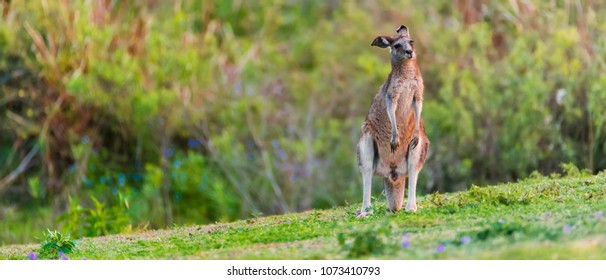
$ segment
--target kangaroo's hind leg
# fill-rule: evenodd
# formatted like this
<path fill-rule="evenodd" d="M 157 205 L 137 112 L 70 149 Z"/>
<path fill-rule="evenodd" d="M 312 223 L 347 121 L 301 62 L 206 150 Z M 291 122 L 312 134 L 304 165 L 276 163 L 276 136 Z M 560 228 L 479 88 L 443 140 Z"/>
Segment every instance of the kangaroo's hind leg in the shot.
<path fill-rule="evenodd" d="M 370 133 L 364 133 L 361 137 L 358 144 L 357 149 L 358 163 L 359 169 L 362 175 L 363 187 L 363 200 L 362 207 L 360 213 L 357 217 L 363 217 L 367 215 L 367 212 L 366 212 L 371 205 L 371 187 L 372 177 L 374 173 L 375 165 L 375 159 L 378 155 L 374 148 L 374 139 Z"/>
<path fill-rule="evenodd" d="M 416 193 L 416 187 L 418 176 L 426 160 L 429 147 L 429 141 L 423 133 L 420 138 L 421 139 L 415 140 L 410 144 L 408 158 L 409 189 L 407 202 L 405 211 L 410 212 L 417 212 Z"/>

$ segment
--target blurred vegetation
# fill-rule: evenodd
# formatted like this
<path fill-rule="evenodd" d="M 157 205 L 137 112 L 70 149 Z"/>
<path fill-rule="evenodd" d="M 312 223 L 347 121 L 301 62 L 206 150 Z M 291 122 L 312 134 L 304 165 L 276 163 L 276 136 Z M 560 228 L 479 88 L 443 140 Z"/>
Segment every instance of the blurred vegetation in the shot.
<path fill-rule="evenodd" d="M 256 215 L 289 212 L 359 202 L 362 193 L 354 152 L 360 127 L 373 97 L 390 70 L 387 51 L 369 47 L 377 34 L 393 33 L 398 24 L 408 25 L 415 40 L 426 89 L 423 115 L 432 147 L 418 186 L 424 192 L 461 190 L 470 185 L 515 180 L 536 171 L 545 174 L 560 170 L 559 162 L 570 162 L 594 172 L 606 168 L 606 116 L 600 111 L 606 107 L 606 38 L 599 36 L 606 31 L 606 4 L 599 1 L 488 1 L 484 0 L 384 1 L 209 1 L 35 1 L 13 0 L 0 3 L 0 244 L 32 241 L 35 233 L 46 228 L 64 228 L 76 238 L 179 224 L 225 221 Z"/>
<path fill-rule="evenodd" d="M 327 209 L 252 218 L 233 222 L 204 225 L 176 226 L 160 230 L 149 230 L 126 235 L 114 235 L 81 239 L 75 242 L 75 246 L 61 256 L 56 249 L 52 255 L 43 247 L 50 242 L 65 245 L 71 240 L 68 236 L 51 231 L 35 244 L 0 246 L 0 259 L 22 260 L 37 255 L 39 259 L 58 258 L 105 260 L 138 259 L 271 259 L 391 259 L 401 260 L 424 259 L 535 259 L 545 260 L 558 259 L 606 259 L 606 221 L 603 216 L 606 205 L 606 172 L 602 171 L 595 176 L 568 165 L 564 174 L 554 173 L 548 176 L 536 174 L 527 179 L 445 194 L 436 193 L 418 197 L 419 211 L 414 214 L 405 212 L 389 213 L 384 198 L 377 198 L 373 203 L 374 211 L 362 219 L 356 218 L 361 203 Z"/>

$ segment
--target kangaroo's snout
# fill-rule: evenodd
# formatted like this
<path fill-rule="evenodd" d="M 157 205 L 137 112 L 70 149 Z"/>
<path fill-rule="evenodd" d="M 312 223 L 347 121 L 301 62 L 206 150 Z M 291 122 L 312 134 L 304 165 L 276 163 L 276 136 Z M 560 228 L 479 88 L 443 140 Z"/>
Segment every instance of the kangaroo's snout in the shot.
<path fill-rule="evenodd" d="M 391 52 L 392 60 L 397 61 L 408 60 L 415 57 L 415 52 L 414 45 L 413 41 L 408 37 L 398 37 L 391 45 Z"/>

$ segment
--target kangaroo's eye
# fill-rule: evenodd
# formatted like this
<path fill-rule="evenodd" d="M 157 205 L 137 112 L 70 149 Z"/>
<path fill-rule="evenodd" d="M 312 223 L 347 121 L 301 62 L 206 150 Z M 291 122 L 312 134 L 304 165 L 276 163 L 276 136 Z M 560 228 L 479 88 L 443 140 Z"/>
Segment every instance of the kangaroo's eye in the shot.
<path fill-rule="evenodd" d="M 403 46 L 401 44 L 397 44 L 395 45 L 394 46 L 395 49 L 399 49 Z"/>
<path fill-rule="evenodd" d="M 412 47 L 414 45 L 414 41 L 412 40 L 410 40 L 409 43 Z"/>

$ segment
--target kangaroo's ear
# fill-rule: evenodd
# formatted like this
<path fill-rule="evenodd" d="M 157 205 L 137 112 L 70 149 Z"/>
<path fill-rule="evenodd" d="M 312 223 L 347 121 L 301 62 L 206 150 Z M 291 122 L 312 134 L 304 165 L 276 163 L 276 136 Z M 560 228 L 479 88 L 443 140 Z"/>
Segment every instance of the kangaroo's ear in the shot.
<path fill-rule="evenodd" d="M 384 48 L 389 47 L 394 40 L 394 38 L 390 36 L 379 36 L 375 38 L 371 44 L 371 46 L 376 46 L 382 48 Z"/>
<path fill-rule="evenodd" d="M 409 31 L 408 27 L 404 26 L 406 25 L 402 25 L 395 31 L 399 34 L 397 35 L 404 36 L 409 36 Z"/>

